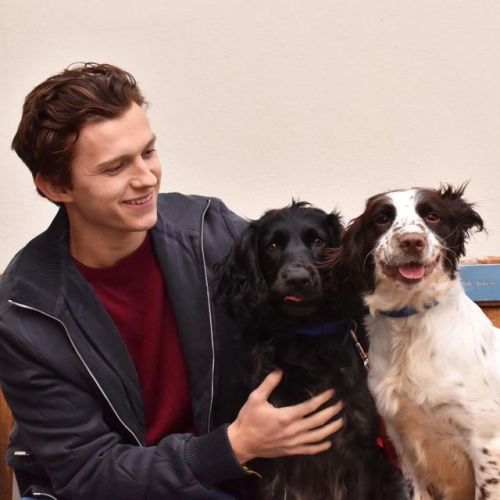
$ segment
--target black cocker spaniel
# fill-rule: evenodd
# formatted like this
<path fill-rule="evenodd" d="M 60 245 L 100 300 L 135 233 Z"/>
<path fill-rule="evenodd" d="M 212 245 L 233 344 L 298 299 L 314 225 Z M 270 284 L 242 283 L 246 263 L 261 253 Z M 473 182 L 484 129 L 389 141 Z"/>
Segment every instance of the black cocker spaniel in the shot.
<path fill-rule="evenodd" d="M 327 451 L 313 456 L 298 456 L 256 460 L 252 465 L 261 475 L 258 498 L 273 500 L 397 500 L 407 498 L 404 482 L 399 472 L 394 468 L 377 442 L 379 422 L 374 403 L 366 385 L 366 370 L 355 343 L 356 317 L 362 314 L 360 298 L 344 296 L 336 285 L 334 276 L 325 277 L 318 267 L 325 248 L 339 246 L 342 230 L 339 213 L 327 213 L 304 202 L 294 202 L 286 208 L 268 211 L 258 220 L 251 222 L 221 266 L 219 287 L 230 314 L 243 328 L 244 358 L 241 373 L 249 394 L 273 368 L 281 368 L 284 374 L 282 381 L 268 400 L 275 406 L 287 406 L 301 402 L 329 388 L 333 388 L 337 398 L 343 401 L 345 426 L 331 437 L 333 446 Z"/>

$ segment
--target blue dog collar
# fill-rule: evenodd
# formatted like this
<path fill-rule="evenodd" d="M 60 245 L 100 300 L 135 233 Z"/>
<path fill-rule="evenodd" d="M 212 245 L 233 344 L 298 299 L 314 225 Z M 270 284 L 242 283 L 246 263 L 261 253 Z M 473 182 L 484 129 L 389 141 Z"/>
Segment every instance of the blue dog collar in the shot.
<path fill-rule="evenodd" d="M 368 355 L 359 341 L 357 335 L 356 336 L 357 325 L 355 321 L 350 319 L 342 319 L 327 323 L 314 327 L 306 327 L 291 329 L 290 332 L 295 334 L 307 336 L 336 336 L 340 338 L 344 346 L 347 342 L 350 337 L 351 338 L 366 370 L 369 370 L 369 364 Z"/>
<path fill-rule="evenodd" d="M 309 327 L 296 327 L 289 330 L 292 333 L 305 336 L 334 336 L 341 337 L 343 343 L 345 343 L 350 334 L 351 326 L 351 319 L 341 319 L 315 326 Z"/>
<path fill-rule="evenodd" d="M 411 316 L 424 311 L 420 310 L 418 310 L 412 307 L 408 306 L 398 310 L 388 311 L 379 311 L 379 313 L 385 316 L 393 318 L 403 318 Z M 432 302 L 424 305 L 424 310 L 430 309 L 431 308 L 438 304 L 437 300 Z"/>

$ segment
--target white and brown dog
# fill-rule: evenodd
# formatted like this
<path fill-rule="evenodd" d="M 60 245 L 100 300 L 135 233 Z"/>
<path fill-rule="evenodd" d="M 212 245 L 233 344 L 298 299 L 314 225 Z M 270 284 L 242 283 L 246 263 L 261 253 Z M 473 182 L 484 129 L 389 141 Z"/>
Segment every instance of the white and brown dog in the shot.
<path fill-rule="evenodd" d="M 438 190 L 426 189 L 399 190 L 377 195 L 368 200 L 364 213 L 350 223 L 344 235 L 342 251 L 332 253 L 331 263 L 336 273 L 342 273 L 346 286 L 353 286 L 362 291 L 369 312 L 366 321 L 370 342 L 370 362 L 369 385 L 399 455 L 403 469 L 413 485 L 415 498 L 443 500 L 500 499 L 500 330 L 494 328 L 481 309 L 466 296 L 457 275 L 458 260 L 465 252 L 465 243 L 472 229 L 483 230 L 483 220 L 463 198 L 464 185 L 457 189 L 445 186 Z"/>

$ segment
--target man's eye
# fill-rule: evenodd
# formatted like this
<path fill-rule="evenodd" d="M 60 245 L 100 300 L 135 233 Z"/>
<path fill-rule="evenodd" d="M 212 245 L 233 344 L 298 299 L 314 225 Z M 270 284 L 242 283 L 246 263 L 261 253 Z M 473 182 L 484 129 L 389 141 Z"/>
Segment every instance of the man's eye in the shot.
<path fill-rule="evenodd" d="M 311 246 L 316 247 L 321 247 L 325 245 L 325 241 L 320 238 L 314 238 L 311 243 Z"/>
<path fill-rule="evenodd" d="M 279 246 L 276 242 L 272 242 L 266 247 L 266 251 L 269 253 L 273 253 L 279 250 Z"/>
<path fill-rule="evenodd" d="M 440 221 L 441 220 L 440 216 L 437 212 L 431 211 L 424 217 L 425 220 L 430 223 L 436 223 Z"/>
<path fill-rule="evenodd" d="M 108 167 L 104 172 L 105 174 L 110 175 L 114 175 L 118 173 L 122 168 L 123 167 L 123 163 L 122 162 L 118 164 Z"/>
<path fill-rule="evenodd" d="M 148 158 L 154 155 L 156 151 L 156 150 L 154 147 L 143 152 L 143 158 Z"/>

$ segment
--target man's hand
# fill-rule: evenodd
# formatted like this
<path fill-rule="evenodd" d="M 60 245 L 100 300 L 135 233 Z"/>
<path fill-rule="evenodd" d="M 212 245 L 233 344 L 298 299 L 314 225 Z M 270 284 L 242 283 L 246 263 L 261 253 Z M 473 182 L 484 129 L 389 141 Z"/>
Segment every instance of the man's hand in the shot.
<path fill-rule="evenodd" d="M 269 396 L 282 380 L 282 371 L 274 370 L 263 381 L 250 395 L 248 399 L 241 409 L 235 421 L 228 426 L 228 437 L 234 452 L 238 460 L 242 464 L 256 457 L 268 458 L 291 455 L 312 455 L 329 449 L 332 443 L 326 439 L 344 425 L 342 417 L 330 423 L 332 418 L 340 412 L 342 408 L 341 402 L 318 411 L 319 407 L 333 397 L 335 391 L 329 390 L 302 403 L 293 406 L 277 408 L 271 405 L 268 401 Z"/>

